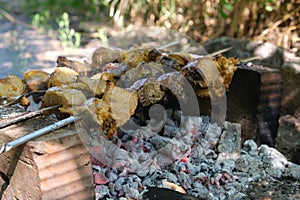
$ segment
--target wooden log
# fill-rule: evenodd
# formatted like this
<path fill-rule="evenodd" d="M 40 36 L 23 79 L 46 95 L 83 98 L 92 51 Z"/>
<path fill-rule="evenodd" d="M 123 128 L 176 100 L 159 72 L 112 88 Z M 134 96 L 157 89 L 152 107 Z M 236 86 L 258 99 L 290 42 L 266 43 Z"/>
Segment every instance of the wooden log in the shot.
<path fill-rule="evenodd" d="M 0 195 L 0 199 L 16 199 L 38 199 L 42 200 L 67 199 L 95 199 L 93 177 L 90 154 L 81 142 L 74 125 L 60 129 L 41 137 L 27 143 L 10 151 L 0 155 L 0 171 L 11 180 L 8 186 L 4 179 L 0 179 L 0 184 L 3 186 Z M 16 124 L 0 130 L 0 144 L 4 142 L 8 142 L 21 136 L 34 131 L 53 123 L 55 120 L 50 117 L 39 117 Z"/>

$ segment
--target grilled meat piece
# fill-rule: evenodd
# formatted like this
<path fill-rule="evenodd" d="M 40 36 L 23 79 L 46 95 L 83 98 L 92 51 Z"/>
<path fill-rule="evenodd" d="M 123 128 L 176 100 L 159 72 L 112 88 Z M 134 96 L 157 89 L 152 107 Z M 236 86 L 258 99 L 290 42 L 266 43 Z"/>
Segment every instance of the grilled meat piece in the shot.
<path fill-rule="evenodd" d="M 88 77 L 79 77 L 77 81 L 77 82 L 62 86 L 63 88 L 76 89 L 81 90 L 87 98 L 95 97 L 100 97 L 104 93 L 107 84 L 106 81 L 100 80 L 92 79 Z"/>
<path fill-rule="evenodd" d="M 24 80 L 27 85 L 28 89 L 31 91 L 46 90 L 47 88 L 48 82 L 50 77 L 48 73 L 44 71 L 38 70 L 30 70 L 24 73 Z"/>
<path fill-rule="evenodd" d="M 92 56 L 92 67 L 95 68 L 103 67 L 105 64 L 110 63 L 115 63 L 120 61 L 120 51 L 118 50 L 111 49 L 109 48 L 101 47 L 97 49 L 96 49 Z"/>
<path fill-rule="evenodd" d="M 159 51 L 153 48 L 135 48 L 127 51 L 123 51 L 121 54 L 121 62 L 129 65 L 133 68 L 137 66 L 141 63 L 146 62 L 144 63 L 149 63 L 149 62 L 158 60 L 160 58 L 161 54 Z"/>
<path fill-rule="evenodd" d="M 14 75 L 9 75 L 2 79 L 0 79 L 0 97 L 14 97 L 18 96 L 22 94 L 26 91 L 26 88 L 22 80 L 16 76 Z"/>
<path fill-rule="evenodd" d="M 21 94 L 22 96 L 25 92 L 26 94 L 26 86 L 22 80 L 16 76 L 14 75 L 8 75 L 8 76 L 2 79 L 0 79 L 0 94 L 1 102 L 3 102 L 5 104 L 9 103 L 7 102 L 12 102 L 16 100 L 16 99 L 20 99 L 17 102 L 19 102 L 21 106 L 27 107 L 30 105 L 30 101 L 24 96 L 20 97 Z"/>
<path fill-rule="evenodd" d="M 49 89 L 50 87 L 66 85 L 76 82 L 77 79 L 79 74 L 74 70 L 67 67 L 57 67 L 54 72 L 50 75 L 50 78 L 48 84 Z"/>
<path fill-rule="evenodd" d="M 53 87 L 48 89 L 44 96 L 42 100 L 42 107 L 47 107 L 55 105 L 61 105 L 56 112 L 53 112 L 60 118 L 65 116 L 65 115 L 69 116 L 70 115 L 74 115 L 79 113 L 83 110 L 83 106 L 86 100 L 86 98 L 82 91 L 76 89 L 72 89 L 60 87 Z"/>
<path fill-rule="evenodd" d="M 86 76 L 90 73 L 91 69 L 91 65 L 87 62 L 82 63 L 78 61 L 75 61 L 67 59 L 67 57 L 61 56 L 60 55 L 57 59 L 57 67 L 66 67 L 74 70 L 80 75 Z"/>
<path fill-rule="evenodd" d="M 136 108 L 138 103 L 138 100 L 136 92 L 131 92 L 125 89 L 118 87 L 111 87 L 104 93 L 103 100 L 105 101 L 110 105 L 112 118 L 116 121 L 116 126 L 120 126 L 124 124 L 129 120 L 130 116 L 134 114 Z"/>
<path fill-rule="evenodd" d="M 116 131 L 117 127 L 119 127 L 126 123 L 134 113 L 137 106 L 137 101 L 138 103 L 136 92 L 131 92 L 123 88 L 111 86 L 105 93 L 102 99 L 93 98 L 86 101 L 84 105 L 85 112 L 83 117 L 85 124 L 87 124 L 89 128 L 93 128 L 93 126 L 100 126 L 105 135 L 110 139 Z"/>

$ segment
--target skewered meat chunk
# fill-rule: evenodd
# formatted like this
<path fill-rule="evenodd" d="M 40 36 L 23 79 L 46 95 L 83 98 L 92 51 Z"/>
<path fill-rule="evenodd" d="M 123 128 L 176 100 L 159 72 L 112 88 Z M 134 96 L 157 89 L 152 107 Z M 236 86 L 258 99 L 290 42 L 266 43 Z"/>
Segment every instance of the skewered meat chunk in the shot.
<path fill-rule="evenodd" d="M 57 67 L 54 72 L 50 75 L 50 79 L 48 83 L 48 87 L 50 88 L 50 87 L 66 85 L 76 82 L 77 79 L 79 74 L 74 70 L 66 67 Z"/>
<path fill-rule="evenodd" d="M 182 99 L 182 100 L 186 99 L 186 97 L 185 93 L 187 93 L 191 90 L 187 90 L 190 88 L 185 85 L 189 83 L 187 81 L 181 73 L 176 71 L 177 72 L 172 72 L 166 73 L 157 78 L 157 81 L 159 81 L 161 86 L 163 90 L 169 90 L 178 98 Z"/>
<path fill-rule="evenodd" d="M 116 125 L 119 127 L 126 123 L 129 119 L 131 115 L 133 115 L 137 106 L 138 100 L 136 92 L 131 92 L 125 89 L 118 87 L 111 87 L 104 93 L 103 100 L 105 101 L 110 105 L 111 109 L 111 114 L 112 118 L 116 121 Z"/>
<path fill-rule="evenodd" d="M 102 69 L 104 71 L 108 73 L 111 73 L 115 75 L 115 76 L 119 76 L 127 70 L 128 66 L 126 64 L 122 63 L 108 63 L 107 65 L 106 63 Z"/>
<path fill-rule="evenodd" d="M 157 103 L 165 97 L 166 90 L 170 90 L 171 92 L 177 96 L 177 98 L 185 99 L 184 90 L 184 78 L 180 72 L 174 71 L 176 72 L 171 72 L 160 75 L 162 76 L 156 77 L 152 77 L 148 78 L 140 79 L 133 84 L 129 89 L 132 90 L 136 90 L 138 95 L 139 103 L 143 106 L 149 106 L 149 105 Z"/>
<path fill-rule="evenodd" d="M 152 104 L 154 104 L 160 101 L 164 96 L 164 92 L 161 88 L 160 82 L 156 81 L 147 81 L 143 86 L 137 93 L 138 93 L 139 103 L 141 103 L 142 106 L 148 106 Z"/>
<path fill-rule="evenodd" d="M 69 85 L 65 85 L 61 86 L 64 88 L 71 89 L 76 89 L 80 90 L 84 93 L 87 98 L 96 97 L 94 96 L 98 97 L 101 96 L 104 92 L 106 88 L 107 83 L 106 82 L 102 80 L 92 79 L 88 77 L 78 77 L 77 81 L 75 83 L 67 84 Z"/>
<path fill-rule="evenodd" d="M 168 53 L 160 58 L 159 63 L 163 64 L 163 65 L 174 69 L 178 71 L 181 70 L 182 67 L 186 65 L 191 61 L 192 61 L 192 57 L 187 53 Z"/>
<path fill-rule="evenodd" d="M 27 85 L 29 90 L 32 91 L 45 90 L 47 89 L 47 85 L 50 77 L 48 73 L 44 71 L 38 70 L 30 70 L 24 73 L 24 80 Z"/>
<path fill-rule="evenodd" d="M 1 97 L 5 105 L 8 102 L 12 102 L 16 99 L 14 98 L 17 97 L 25 93 L 26 91 L 26 87 L 22 80 L 16 76 L 14 75 L 8 75 L 8 76 L 2 79 L 0 79 L 0 96 Z M 30 105 L 30 101 L 24 96 L 17 101 L 22 105 L 22 106 L 27 107 Z"/>
<path fill-rule="evenodd" d="M 94 96 L 98 96 L 102 95 L 105 91 L 106 87 L 106 82 L 102 80 L 90 79 L 92 78 L 86 77 L 79 77 L 78 80 L 79 83 L 83 83 L 86 87 L 87 90 L 91 91 L 94 95 Z"/>
<path fill-rule="evenodd" d="M 84 109 L 85 109 L 83 120 L 84 120 L 84 125 L 88 127 L 89 128 L 100 126 L 100 127 L 103 132 L 109 139 L 112 138 L 112 137 L 115 132 L 117 128 L 116 123 L 112 118 L 111 113 L 111 109 L 108 103 L 108 102 L 102 100 L 102 99 L 93 98 L 88 100 L 87 100 L 84 105 Z"/>
<path fill-rule="evenodd" d="M 92 67 L 97 68 L 102 67 L 106 64 L 108 63 L 112 63 L 119 62 L 120 60 L 120 51 L 118 50 L 111 49 L 109 48 L 101 47 L 97 49 L 96 49 L 92 56 Z"/>
<path fill-rule="evenodd" d="M 59 56 L 57 59 L 57 67 L 66 67 L 74 70 L 81 75 L 83 75 L 85 76 L 89 74 L 91 70 L 91 65 L 87 62 L 85 61 L 84 63 L 77 61 L 70 60 L 63 56 Z"/>
<path fill-rule="evenodd" d="M 103 72 L 99 73 L 98 73 L 92 76 L 91 79 L 96 80 L 109 81 L 115 83 L 117 81 L 115 75 L 111 73 Z"/>
<path fill-rule="evenodd" d="M 122 52 L 121 55 L 121 62 L 129 65 L 134 68 L 135 67 L 141 63 L 145 62 L 147 63 L 158 60 L 160 58 L 161 54 L 157 49 L 151 48 L 135 48 L 130 50 Z"/>
<path fill-rule="evenodd" d="M 200 77 L 197 78 L 199 79 L 194 79 L 196 84 L 196 93 L 198 96 L 205 97 L 213 97 L 211 96 L 217 97 L 221 97 L 223 96 L 225 91 L 224 90 L 223 80 L 219 73 L 218 74 L 218 69 L 215 68 L 215 64 L 216 65 L 214 61 L 208 58 L 203 59 L 199 60 L 198 64 L 196 65 L 197 73 L 200 73 Z"/>
<path fill-rule="evenodd" d="M 220 55 L 214 60 L 217 65 L 217 67 L 223 79 L 223 83 L 226 89 L 229 88 L 231 81 L 233 77 L 234 73 L 237 69 L 236 65 L 239 61 L 238 59 L 231 57 L 232 58 L 228 58 L 224 57 Z"/>
<path fill-rule="evenodd" d="M 14 75 L 8 75 L 8 76 L 2 79 L 0 79 L 0 97 L 13 97 L 18 96 L 25 92 L 26 88 L 24 84 L 21 79 Z"/>
<path fill-rule="evenodd" d="M 123 63 L 108 63 L 103 66 L 103 67 L 95 69 L 90 73 L 90 76 L 94 77 L 98 77 L 94 79 L 100 79 L 105 80 L 105 79 L 113 81 L 120 78 L 126 71 L 128 67 L 129 66 Z"/>
<path fill-rule="evenodd" d="M 131 69 L 124 74 L 120 79 L 118 82 L 118 85 L 123 87 L 125 88 L 129 88 L 137 81 L 142 79 L 149 78 L 154 77 L 152 78 L 157 78 L 163 74 L 165 74 L 165 67 L 159 63 L 149 62 L 151 63 L 141 63 L 137 66 L 135 68 Z"/>
<path fill-rule="evenodd" d="M 235 71 L 236 71 L 237 67 L 235 66 L 238 62 L 238 60 L 234 58 L 227 58 L 220 56 L 213 60 L 209 58 L 203 58 L 198 61 L 192 62 L 185 66 L 182 70 L 183 74 L 191 84 L 195 90 L 197 95 L 201 97 L 208 97 L 212 95 L 216 97 L 222 97 L 224 90 L 223 88 L 228 89 Z"/>
<path fill-rule="evenodd" d="M 55 105 L 60 105 L 62 106 L 57 109 L 64 115 L 73 115 L 78 114 L 81 110 L 82 112 L 82 107 L 84 104 L 86 100 L 86 98 L 82 91 L 76 89 L 72 89 L 60 87 L 53 87 L 48 89 L 44 96 L 42 100 L 42 107 L 47 107 Z M 60 115 L 56 112 L 54 113 L 58 115 L 60 119 Z"/>
<path fill-rule="evenodd" d="M 87 100 L 84 106 L 86 111 L 83 119 L 86 125 L 87 123 L 90 129 L 94 124 L 100 126 L 105 135 L 110 139 L 116 131 L 117 127 L 119 127 L 126 123 L 134 113 L 137 106 L 137 97 L 136 92 L 131 92 L 119 87 L 110 87 L 105 93 L 102 99 L 98 99 L 94 98 Z"/>

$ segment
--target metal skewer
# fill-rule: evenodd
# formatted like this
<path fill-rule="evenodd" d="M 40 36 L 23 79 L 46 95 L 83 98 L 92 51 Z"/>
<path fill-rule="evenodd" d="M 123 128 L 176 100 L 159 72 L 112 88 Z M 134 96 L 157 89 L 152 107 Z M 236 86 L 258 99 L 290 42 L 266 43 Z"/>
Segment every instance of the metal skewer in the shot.
<path fill-rule="evenodd" d="M 261 60 L 261 57 L 259 56 L 254 56 L 252 57 L 240 59 L 240 63 L 244 63 L 249 62 L 255 60 Z"/>
<path fill-rule="evenodd" d="M 72 123 L 76 121 L 81 119 L 83 117 L 77 116 L 71 116 L 71 117 L 64 119 L 53 124 L 36 131 L 21 137 L 8 143 L 6 143 L 2 144 L 2 146 L 0 150 L 0 154 L 7 152 L 13 148 L 14 148 L 23 144 L 29 141 L 39 137 L 53 131 L 58 129 L 62 127 Z"/>
<path fill-rule="evenodd" d="M 27 97 L 31 95 L 40 93 L 44 93 L 47 91 L 45 90 L 41 90 L 37 91 L 34 91 L 22 94 L 18 96 L 14 97 L 13 96 L 13 100 L 3 105 L 0 105 L 0 108 L 2 108 L 18 103 L 21 99 L 23 97 Z"/>
<path fill-rule="evenodd" d="M 191 58 L 198 59 L 205 57 L 213 57 L 228 51 L 232 49 L 234 47 L 226 47 L 228 48 L 221 49 L 205 55 L 203 55 L 194 54 L 188 53 L 193 57 Z M 177 44 L 180 44 L 180 41 L 178 40 L 174 41 L 173 41 L 164 45 L 157 47 L 157 49 L 163 49 L 173 46 Z"/>
<path fill-rule="evenodd" d="M 225 49 L 218 50 L 214 52 L 204 55 L 190 54 L 192 58 L 197 59 L 203 58 L 206 57 L 213 57 L 217 55 L 228 51 L 234 47 L 229 47 L 227 48 L 223 48 Z"/>
<path fill-rule="evenodd" d="M 16 123 L 22 121 L 36 116 L 42 114 L 47 111 L 50 110 L 54 109 L 59 107 L 59 105 L 55 105 L 55 106 L 48 107 L 43 109 L 32 112 L 15 118 L 6 122 L 0 124 L 0 129 Z"/>
<path fill-rule="evenodd" d="M 159 49 L 164 49 L 175 45 L 180 43 L 180 41 L 176 40 L 178 41 L 173 41 L 164 45 L 162 45 L 156 48 Z"/>

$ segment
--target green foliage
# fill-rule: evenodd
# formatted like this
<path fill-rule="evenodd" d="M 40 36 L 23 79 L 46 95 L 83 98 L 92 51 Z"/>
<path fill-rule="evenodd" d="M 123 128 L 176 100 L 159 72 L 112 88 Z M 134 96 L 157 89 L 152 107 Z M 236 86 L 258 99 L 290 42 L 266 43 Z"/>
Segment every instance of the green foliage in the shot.
<path fill-rule="evenodd" d="M 97 32 L 98 37 L 100 40 L 102 44 L 107 44 L 108 42 L 108 37 L 106 31 L 102 29 L 98 29 Z"/>
<path fill-rule="evenodd" d="M 43 11 L 40 13 L 36 13 L 33 17 L 32 21 L 32 25 L 38 28 L 45 30 L 47 30 L 47 31 L 52 29 L 50 17 L 50 13 L 47 9 L 47 11 Z"/>
<path fill-rule="evenodd" d="M 81 34 L 77 32 L 72 28 L 70 28 L 70 22 L 69 15 L 67 12 L 63 12 L 60 16 L 56 18 L 56 22 L 58 26 L 57 30 L 58 34 L 58 38 L 60 41 L 63 47 L 66 47 L 77 48 L 80 46 L 81 38 Z M 43 11 L 42 13 L 38 13 L 33 16 L 32 23 L 34 26 L 38 28 L 48 32 L 48 33 L 52 33 L 52 32 L 55 28 L 52 24 L 50 18 L 50 12 L 48 11 Z"/>
<path fill-rule="evenodd" d="M 272 12 L 274 8 L 275 7 L 273 7 L 275 3 L 274 0 L 265 0 L 264 4 L 265 6 L 265 10 L 269 12 Z"/>
<path fill-rule="evenodd" d="M 233 11 L 233 3 L 235 2 L 231 2 L 224 0 L 220 0 L 219 11 L 220 16 L 225 19 L 227 18 L 229 14 Z"/>
<path fill-rule="evenodd" d="M 39 0 L 41 1 L 33 0 L 24 0 L 23 7 L 24 12 L 30 16 L 36 13 L 42 13 L 48 10 L 51 14 L 50 19 L 54 20 L 64 12 L 66 11 L 73 16 L 75 15 L 80 16 L 80 18 L 84 20 L 93 19 L 100 19 L 101 15 L 100 16 L 101 11 L 106 10 L 108 9 L 110 0 L 66 0 L 68 1 L 60 0 Z"/>
<path fill-rule="evenodd" d="M 80 33 L 76 32 L 73 28 L 70 28 L 70 23 L 69 16 L 67 12 L 65 12 L 56 20 L 59 27 L 58 30 L 59 35 L 59 39 L 64 47 L 78 48 L 80 45 L 81 37 Z"/>

